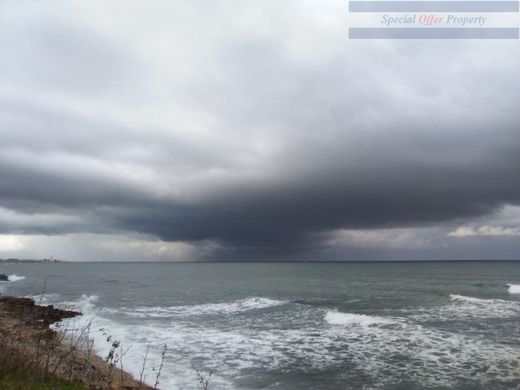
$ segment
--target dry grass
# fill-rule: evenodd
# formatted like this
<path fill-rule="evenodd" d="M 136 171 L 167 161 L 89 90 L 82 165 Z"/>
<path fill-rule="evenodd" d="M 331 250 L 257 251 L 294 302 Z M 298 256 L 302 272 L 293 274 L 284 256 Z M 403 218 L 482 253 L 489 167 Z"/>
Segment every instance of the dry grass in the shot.
<path fill-rule="evenodd" d="M 124 359 L 130 348 L 124 349 L 120 342 L 101 329 L 109 346 L 108 354 L 103 358 L 94 353 L 90 324 L 80 326 L 73 318 L 56 324 L 53 330 L 49 329 L 49 324 L 60 320 L 60 316 L 71 317 L 79 313 L 61 311 L 52 307 L 40 306 L 29 300 L 0 296 L 0 390 L 159 390 L 161 375 L 167 352 L 167 345 L 162 348 L 159 367 L 148 367 L 148 349 L 143 359 L 142 369 L 139 381 L 133 379 L 124 369 Z M 209 390 L 211 378 L 215 371 L 205 371 L 194 367 L 198 384 L 204 390 Z M 153 387 L 144 384 L 144 371 L 150 368 L 155 374 Z"/>
<path fill-rule="evenodd" d="M 42 318 L 42 312 L 52 315 L 55 309 L 27 303 L 27 300 L 5 299 L 5 296 L 0 305 L 0 379 L 5 382 L 9 379 L 9 385 L 1 382 L 0 389 L 37 388 L 45 388 L 45 384 L 54 384 L 49 388 L 58 388 L 66 386 L 73 389 L 106 390 L 153 389 L 151 387 L 138 383 L 128 374 L 122 370 L 124 353 L 118 342 L 109 337 L 110 352 L 104 359 L 93 353 L 93 343 L 90 336 L 90 325 L 79 327 L 71 320 L 56 324 L 56 331 L 50 330 Z"/>

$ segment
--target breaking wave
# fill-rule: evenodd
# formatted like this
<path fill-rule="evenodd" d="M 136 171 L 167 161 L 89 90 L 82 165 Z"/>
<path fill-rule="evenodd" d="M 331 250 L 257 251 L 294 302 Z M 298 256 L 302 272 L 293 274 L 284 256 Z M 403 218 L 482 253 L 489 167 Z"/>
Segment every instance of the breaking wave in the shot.
<path fill-rule="evenodd" d="M 258 297 L 252 297 L 230 302 L 216 303 L 193 305 L 188 305 L 164 307 L 148 307 L 126 308 L 118 309 L 121 313 L 133 317 L 146 318 L 144 317 L 159 318 L 185 316 L 218 315 L 227 315 L 254 310 L 264 309 L 285 304 L 287 302 L 273 299 Z"/>
<path fill-rule="evenodd" d="M 502 318 L 504 319 L 517 317 L 520 313 L 520 302 L 497 299 L 488 299 L 452 294 L 450 296 L 450 303 L 442 306 L 426 308 L 416 308 L 412 310 L 402 310 L 403 313 L 409 313 L 409 317 L 417 321 L 447 321 L 464 321 L 473 322 L 479 319 L 485 319 Z"/>
<path fill-rule="evenodd" d="M 26 279 L 26 277 L 24 276 L 19 276 L 15 274 L 11 274 L 13 275 L 9 275 L 8 278 L 9 281 L 14 282 Z"/>
<path fill-rule="evenodd" d="M 520 294 L 520 285 L 510 284 L 508 284 L 508 290 L 510 294 Z"/>
<path fill-rule="evenodd" d="M 9 289 L 8 285 L 9 283 L 7 282 L 15 282 L 23 280 L 27 277 L 23 276 L 19 276 L 15 274 L 13 274 L 7 276 L 7 281 L 0 281 L 0 294 L 2 294 L 6 293 Z"/>
<path fill-rule="evenodd" d="M 355 324 L 365 326 L 381 325 L 388 324 L 392 324 L 396 321 L 386 318 L 382 317 L 365 315 L 361 314 L 343 313 L 335 311 L 328 311 L 325 316 L 325 321 L 332 325 L 350 325 Z"/>
<path fill-rule="evenodd" d="M 458 316 L 488 318 L 505 318 L 518 316 L 520 313 L 520 303 L 515 301 L 511 301 L 499 299 L 487 299 L 458 295 L 450 295 L 450 298 L 454 304 L 445 308 L 447 314 Z"/>
<path fill-rule="evenodd" d="M 111 347 L 106 343 L 106 333 L 126 346 L 130 346 L 130 351 L 125 357 L 125 369 L 139 378 L 143 359 L 150 344 L 145 382 L 153 384 L 155 378 L 153 368 L 159 365 L 162 345 L 167 344 L 169 349 L 161 377 L 161 389 L 196 389 L 192 365 L 217 368 L 217 373 L 212 380 L 212 389 L 234 389 L 233 379 L 256 371 L 291 372 L 296 364 L 299 370 L 310 372 L 348 364 L 378 385 L 373 388 L 385 388 L 386 384 L 398 383 L 404 378 L 427 387 L 451 387 L 455 380 L 474 380 L 484 382 L 490 378 L 514 380 L 520 353 L 517 346 L 498 343 L 469 332 L 464 333 L 443 329 L 416 320 L 420 315 L 436 320 L 470 315 L 480 317 L 487 315 L 501 318 L 519 312 L 519 302 L 451 295 L 449 303 L 441 307 L 425 308 L 405 316 L 382 316 L 339 312 L 326 307 L 307 306 L 269 298 L 251 297 L 230 302 L 166 307 L 106 308 L 97 295 L 84 295 L 72 301 L 56 294 L 43 296 L 44 303 L 81 311 L 83 316 L 72 319 L 75 328 L 90 325 L 90 334 L 97 352 L 104 358 Z"/>
<path fill-rule="evenodd" d="M 94 349 L 103 358 L 109 353 L 110 345 L 106 341 L 108 334 L 115 340 L 120 341 L 123 346 L 131 346 L 130 352 L 125 357 L 125 370 L 139 378 L 143 360 L 147 354 L 147 368 L 144 381 L 152 386 L 155 381 L 156 370 L 160 363 L 162 347 L 168 344 L 169 351 L 161 377 L 162 389 L 198 389 L 194 375 L 192 358 L 196 358 L 206 366 L 213 358 L 213 353 L 221 353 L 226 349 L 228 354 L 235 356 L 243 347 L 250 348 L 249 337 L 198 325 L 200 315 L 225 315 L 269 308 L 282 305 L 287 302 L 266 298 L 252 297 L 231 302 L 188 306 L 165 307 L 109 308 L 99 305 L 99 297 L 95 295 L 83 295 L 74 301 L 64 300 L 59 294 L 48 294 L 43 297 L 42 304 L 54 304 L 62 308 L 79 311 L 84 315 L 69 320 L 74 326 L 58 325 L 78 329 L 88 326 L 90 336 L 94 341 Z M 232 383 L 219 373 L 232 375 L 219 367 L 219 372 L 212 377 L 212 389 L 233 389 Z M 237 364 L 244 365 L 252 362 L 236 357 Z M 183 319 L 193 317 L 194 323 L 183 325 Z M 168 317 L 179 317 L 180 322 L 168 321 Z"/>

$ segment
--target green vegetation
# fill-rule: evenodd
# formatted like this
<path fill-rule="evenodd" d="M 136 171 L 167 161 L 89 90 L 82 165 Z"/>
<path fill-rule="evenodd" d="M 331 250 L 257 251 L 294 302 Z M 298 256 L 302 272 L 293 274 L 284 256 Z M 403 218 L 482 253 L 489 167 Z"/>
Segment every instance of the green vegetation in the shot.
<path fill-rule="evenodd" d="M 82 385 L 72 384 L 68 384 L 64 382 L 51 380 L 47 381 L 39 380 L 38 379 L 22 378 L 15 376 L 14 377 L 8 376 L 0 379 L 0 388 L 7 390 L 86 390 Z"/>
<path fill-rule="evenodd" d="M 39 367 L 28 364 L 26 359 L 15 351 L 4 348 L 3 344 L 0 349 L 5 355 L 0 360 L 0 389 L 5 390 L 86 390 L 82 385 L 70 383 L 59 379 L 51 378 L 43 374 Z"/>

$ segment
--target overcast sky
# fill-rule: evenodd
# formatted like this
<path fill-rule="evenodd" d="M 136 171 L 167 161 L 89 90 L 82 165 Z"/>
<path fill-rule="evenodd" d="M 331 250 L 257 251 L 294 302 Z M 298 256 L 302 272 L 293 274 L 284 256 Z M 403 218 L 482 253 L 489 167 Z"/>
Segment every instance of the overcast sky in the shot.
<path fill-rule="evenodd" d="M 0 257 L 56 257 L 68 260 L 129 260 L 184 261 L 207 260 L 323 260 L 520 258 L 520 42 L 516 41 L 348 41 L 347 3 L 343 0 L 245 0 L 49 1 L 0 1 Z"/>

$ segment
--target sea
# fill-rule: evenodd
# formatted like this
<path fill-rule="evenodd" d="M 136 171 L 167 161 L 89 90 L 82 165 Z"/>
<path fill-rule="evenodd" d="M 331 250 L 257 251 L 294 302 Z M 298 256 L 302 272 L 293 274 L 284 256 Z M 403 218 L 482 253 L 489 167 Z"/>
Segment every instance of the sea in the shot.
<path fill-rule="evenodd" d="M 201 389 L 197 371 L 209 382 L 209 389 L 436 389 L 520 389 L 520 262 L 494 261 L 464 261 L 460 262 L 356 262 L 334 263 L 66 263 L 0 264 L 0 272 L 9 275 L 10 281 L 0 283 L 2 294 L 31 297 L 38 302 L 81 311 L 83 315 L 74 319 L 65 329 L 88 327 L 96 351 L 103 357 L 111 350 L 107 337 L 119 341 L 125 352 L 123 362 L 125 370 L 153 385 L 161 364 L 161 355 L 166 346 L 158 387 L 164 390 Z"/>

